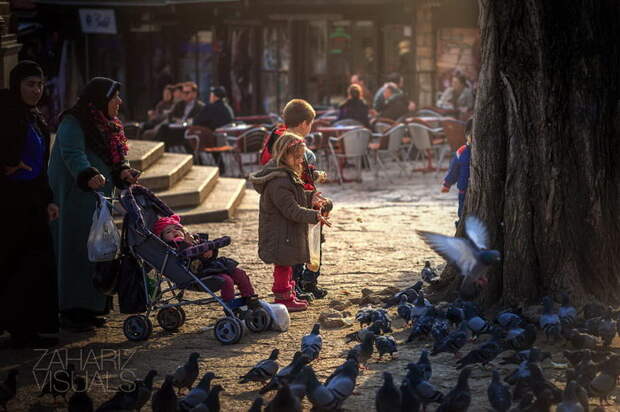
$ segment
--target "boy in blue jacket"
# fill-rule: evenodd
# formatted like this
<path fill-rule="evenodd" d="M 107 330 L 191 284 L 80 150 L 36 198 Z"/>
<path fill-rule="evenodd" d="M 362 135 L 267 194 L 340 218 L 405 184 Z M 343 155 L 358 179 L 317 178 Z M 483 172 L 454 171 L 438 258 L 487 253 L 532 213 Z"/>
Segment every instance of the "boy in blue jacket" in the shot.
<path fill-rule="evenodd" d="M 447 193 L 455 182 L 459 191 L 458 198 L 458 215 L 459 219 L 462 217 L 464 202 L 470 174 L 470 161 L 473 121 L 471 117 L 465 124 L 465 134 L 467 143 L 459 148 L 456 152 L 450 163 L 449 169 L 444 179 L 441 191 Z M 458 220 L 456 224 L 458 227 Z"/>

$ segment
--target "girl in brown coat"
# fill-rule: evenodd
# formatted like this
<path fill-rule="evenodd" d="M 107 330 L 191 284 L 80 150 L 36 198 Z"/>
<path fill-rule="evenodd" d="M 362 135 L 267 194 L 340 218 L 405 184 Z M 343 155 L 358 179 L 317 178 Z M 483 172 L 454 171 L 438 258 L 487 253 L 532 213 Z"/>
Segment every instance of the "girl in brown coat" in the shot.
<path fill-rule="evenodd" d="M 273 147 L 274 157 L 262 170 L 250 176 L 250 180 L 260 195 L 259 220 L 259 256 L 265 263 L 274 264 L 274 282 L 272 290 L 275 296 L 275 303 L 283 303 L 290 312 L 307 310 L 307 303 L 296 299 L 292 277 L 292 265 L 309 262 L 308 224 L 329 223 L 319 210 L 314 210 L 313 207 L 320 209 L 325 200 L 318 192 L 305 191 L 301 176 L 305 150 L 304 140 L 295 134 L 285 133 L 276 142 Z"/>

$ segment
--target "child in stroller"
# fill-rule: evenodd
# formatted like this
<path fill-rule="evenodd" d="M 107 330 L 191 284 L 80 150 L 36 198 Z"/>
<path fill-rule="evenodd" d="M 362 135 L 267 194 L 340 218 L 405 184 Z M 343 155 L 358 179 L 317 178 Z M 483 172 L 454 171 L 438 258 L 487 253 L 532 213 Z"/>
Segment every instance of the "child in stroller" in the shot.
<path fill-rule="evenodd" d="M 153 226 L 153 233 L 158 236 L 165 242 L 176 250 L 180 256 L 191 259 L 190 268 L 193 273 L 202 278 L 207 276 L 216 275 L 224 280 L 220 291 L 223 301 L 232 311 L 246 304 L 251 310 L 261 306 L 250 280 L 245 271 L 237 267 L 239 263 L 232 259 L 218 256 L 220 248 L 227 246 L 231 243 L 230 237 L 226 236 L 209 241 L 207 234 L 191 234 L 182 226 L 178 214 L 167 217 L 160 217 Z M 235 299 L 234 284 L 238 287 L 242 298 Z"/>

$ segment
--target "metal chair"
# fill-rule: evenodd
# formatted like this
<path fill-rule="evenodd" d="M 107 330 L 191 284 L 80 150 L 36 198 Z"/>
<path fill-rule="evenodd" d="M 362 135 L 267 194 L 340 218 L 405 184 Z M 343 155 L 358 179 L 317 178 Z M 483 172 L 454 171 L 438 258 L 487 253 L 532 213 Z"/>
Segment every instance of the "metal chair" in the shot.
<path fill-rule="evenodd" d="M 342 167 L 340 166 L 339 159 L 345 160 L 352 159 L 355 161 L 358 172 L 359 179 L 361 182 L 361 168 L 362 158 L 367 156 L 369 143 L 371 135 L 370 129 L 361 128 L 343 133 L 340 137 L 330 137 L 328 143 L 331 156 L 335 164 L 338 175 L 339 183 L 343 184 L 343 178 Z"/>
<path fill-rule="evenodd" d="M 409 135 L 411 139 L 411 143 L 408 149 L 408 158 L 414 148 L 418 151 L 415 160 L 419 160 L 425 153 L 427 155 L 428 163 L 426 168 L 414 169 L 414 171 L 431 171 L 433 168 L 432 162 L 433 152 L 445 153 L 446 147 L 449 151 L 449 147 L 442 138 L 437 138 L 433 139 L 432 136 L 442 133 L 442 128 L 430 128 L 429 126 L 419 123 L 408 123 Z M 441 161 L 438 161 L 437 172 L 440 170 Z"/>
<path fill-rule="evenodd" d="M 231 138 L 230 141 L 233 145 L 232 153 L 238 165 L 241 178 L 245 176 L 243 165 L 259 165 L 260 154 L 263 147 L 264 141 L 269 132 L 265 127 L 257 127 L 248 130 L 236 138 Z M 244 155 L 249 155 L 254 159 L 249 163 L 244 163 L 243 158 Z"/>
<path fill-rule="evenodd" d="M 362 123 L 354 119 L 343 119 L 336 121 L 331 125 L 335 127 L 342 126 L 358 126 L 363 127 Z"/>
<path fill-rule="evenodd" d="M 381 157 L 383 155 L 389 155 L 394 160 L 401 170 L 400 169 L 401 174 L 405 166 L 401 163 L 400 155 L 402 143 L 407 131 L 406 126 L 402 124 L 397 124 L 386 131 L 381 137 L 379 142 L 370 144 L 369 148 L 374 154 L 376 164 L 375 173 L 375 177 L 379 178 L 379 168 L 386 169 L 386 166 Z M 391 181 L 388 174 L 386 177 Z"/>

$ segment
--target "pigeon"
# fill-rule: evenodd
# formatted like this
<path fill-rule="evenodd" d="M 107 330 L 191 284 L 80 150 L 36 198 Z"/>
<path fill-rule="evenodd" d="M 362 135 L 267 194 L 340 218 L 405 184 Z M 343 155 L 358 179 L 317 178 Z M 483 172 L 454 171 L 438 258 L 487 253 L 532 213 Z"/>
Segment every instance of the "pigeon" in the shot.
<path fill-rule="evenodd" d="M 133 409 L 136 402 L 136 393 L 132 389 L 134 385 L 124 384 L 120 386 L 111 399 L 108 400 L 101 404 L 96 410 L 96 412 L 111 412 L 128 411 Z"/>
<path fill-rule="evenodd" d="M 178 389 L 179 394 L 182 388 L 186 388 L 190 390 L 198 376 L 199 370 L 198 363 L 199 353 L 194 352 L 190 354 L 188 361 L 185 364 L 178 367 L 172 376 L 173 376 L 172 385 Z"/>
<path fill-rule="evenodd" d="M 617 332 L 616 327 L 616 321 L 612 319 L 611 310 L 610 308 L 606 314 L 602 316 L 601 321 L 598 328 L 597 334 L 603 341 L 603 346 L 608 349 Z"/>
<path fill-rule="evenodd" d="M 188 394 L 182 398 L 179 402 L 180 409 L 185 410 L 190 410 L 194 407 L 201 403 L 205 402 L 210 392 L 211 386 L 211 381 L 215 378 L 215 374 L 212 372 L 208 372 L 203 375 L 197 386 L 190 390 Z"/>
<path fill-rule="evenodd" d="M 588 393 L 585 388 L 576 382 L 576 374 L 574 370 L 566 369 L 566 382 L 575 381 L 575 392 L 576 396 L 584 410 L 584 412 L 589 412 L 589 397 Z"/>
<path fill-rule="evenodd" d="M 505 339 L 508 346 L 516 351 L 527 350 L 533 346 L 537 338 L 537 334 L 535 326 L 531 324 L 527 324 L 522 328 L 514 328 L 509 330 Z"/>
<path fill-rule="evenodd" d="M 430 333 L 435 322 L 436 318 L 437 311 L 432 307 L 428 309 L 423 316 L 419 317 L 415 322 L 412 328 L 409 336 L 406 341 L 407 343 L 413 341 L 413 340 L 422 338 L 426 336 Z"/>
<path fill-rule="evenodd" d="M 357 345 L 352 349 L 356 355 L 356 360 L 358 361 L 359 365 L 365 368 L 365 365 L 372 356 L 374 351 L 374 347 L 375 335 L 371 333 L 367 335 L 366 334 L 365 339 L 362 343 Z"/>
<path fill-rule="evenodd" d="M 451 324 L 455 326 L 460 325 L 463 320 L 465 320 L 465 313 L 462 307 L 458 306 L 459 302 L 454 303 L 449 305 L 448 309 L 446 311 L 446 317 Z M 457 301 L 461 301 L 458 298 Z"/>
<path fill-rule="evenodd" d="M 382 330 L 380 321 L 375 321 L 369 326 L 347 335 L 346 336 L 347 340 L 346 343 L 351 343 L 349 342 L 355 341 L 362 342 L 367 333 L 373 333 L 377 335 L 381 334 Z"/>
<path fill-rule="evenodd" d="M 262 397 L 257 397 L 253 402 L 248 412 L 262 412 L 262 408 L 264 401 Z"/>
<path fill-rule="evenodd" d="M 364 325 L 369 325 L 373 322 L 371 320 L 371 316 L 373 309 L 371 308 L 363 308 L 358 311 L 355 317 L 356 321 L 360 323 L 360 328 L 364 327 Z"/>
<path fill-rule="evenodd" d="M 501 260 L 501 256 L 500 251 L 489 249 L 489 245 L 488 232 L 485 225 L 477 218 L 473 216 L 468 216 L 465 220 L 465 228 L 466 238 L 462 238 L 452 237 L 430 232 L 417 230 L 417 233 L 429 246 L 450 263 L 455 265 L 460 269 L 460 273 L 465 279 L 461 287 L 466 287 L 468 283 L 473 283 L 482 286 L 486 285 L 488 281 L 485 275 L 491 265 Z"/>
<path fill-rule="evenodd" d="M 395 386 L 392 374 L 388 372 L 383 372 L 383 378 L 384 380 L 382 385 L 376 393 L 375 402 L 376 412 L 401 412 L 402 403 L 400 390 Z"/>
<path fill-rule="evenodd" d="M 432 376 L 432 366 L 428 356 L 429 352 L 426 350 L 422 350 L 418 361 L 414 364 L 418 367 L 423 371 L 425 380 L 430 380 Z"/>
<path fill-rule="evenodd" d="M 471 394 L 468 381 L 471 374 L 471 368 L 466 368 L 460 371 L 456 387 L 445 396 L 436 412 L 463 412 L 467 411 L 471 402 Z"/>
<path fill-rule="evenodd" d="M 494 337 L 471 351 L 461 359 L 457 360 L 457 369 L 460 369 L 471 364 L 482 363 L 480 364 L 485 365 L 492 361 L 500 354 L 504 351 L 504 347 L 503 342 L 495 337 Z"/>
<path fill-rule="evenodd" d="M 432 305 L 424 296 L 424 294 L 421 290 L 414 303 L 413 307 L 410 314 L 410 321 L 415 321 L 426 314 L 429 309 Z"/>
<path fill-rule="evenodd" d="M 7 378 L 0 384 L 0 404 L 6 412 L 7 409 L 6 404 L 15 397 L 17 390 L 17 382 L 16 378 L 18 374 L 18 369 L 11 369 L 8 374 Z"/>
<path fill-rule="evenodd" d="M 347 357 L 344 363 L 336 368 L 329 377 L 325 380 L 324 385 L 328 385 L 331 380 L 336 376 L 341 373 L 345 366 L 347 360 L 354 360 L 359 369 L 359 365 L 358 360 L 359 355 L 357 351 L 353 349 L 352 349 L 347 352 Z"/>
<path fill-rule="evenodd" d="M 332 378 L 325 386 L 329 390 L 331 391 L 338 400 L 336 408 L 340 408 L 342 404 L 352 393 L 355 387 L 356 381 L 358 374 L 358 365 L 356 361 L 352 359 L 348 359 L 344 364 L 341 372 Z"/>
<path fill-rule="evenodd" d="M 559 316 L 553 312 L 553 300 L 548 296 L 543 297 L 543 312 L 539 319 L 539 325 L 544 332 L 548 342 L 552 336 L 555 342 L 560 336 L 561 332 L 561 322 Z"/>
<path fill-rule="evenodd" d="M 588 320 L 593 318 L 600 317 L 604 314 L 607 309 L 606 307 L 601 304 L 597 303 L 589 303 L 585 305 L 584 304 L 583 311 L 584 319 Z"/>
<path fill-rule="evenodd" d="M 569 341 L 573 348 L 578 349 L 596 349 L 598 346 L 598 340 L 596 337 L 586 333 L 582 333 L 574 329 L 565 329 L 561 330 L 564 338 Z"/>
<path fill-rule="evenodd" d="M 571 305 L 570 300 L 568 294 L 563 292 L 561 295 L 561 305 L 558 311 L 558 315 L 560 319 L 562 326 L 569 326 L 569 327 L 574 325 L 577 317 L 577 311 L 575 307 Z"/>
<path fill-rule="evenodd" d="M 387 300 L 385 306 L 386 309 L 396 305 L 399 303 L 402 296 L 406 295 L 410 303 L 414 302 L 423 286 L 423 281 L 418 281 L 413 285 L 405 289 L 398 292 L 388 299 Z"/>
<path fill-rule="evenodd" d="M 93 401 L 88 394 L 86 389 L 86 382 L 84 378 L 77 376 L 74 380 L 75 387 L 74 392 L 69 399 L 67 407 L 68 412 L 93 412 L 94 408 Z"/>
<path fill-rule="evenodd" d="M 531 374 L 529 378 L 525 379 L 529 381 L 530 388 L 531 387 L 538 401 L 540 400 L 543 405 L 546 401 L 550 404 L 559 403 L 562 398 L 562 391 L 544 377 L 543 372 L 540 366 L 537 362 L 528 362 L 527 367 Z"/>
<path fill-rule="evenodd" d="M 503 328 L 507 329 L 519 327 L 523 322 L 523 318 L 517 314 L 516 314 L 508 310 L 500 313 L 496 316 L 495 322 Z"/>
<path fill-rule="evenodd" d="M 605 361 L 601 366 L 601 370 L 591 381 L 589 387 L 589 393 L 600 398 L 600 403 L 602 404 L 604 399 L 607 404 L 609 395 L 615 390 L 618 376 L 613 364 L 611 361 Z"/>
<path fill-rule="evenodd" d="M 576 380 L 579 384 L 585 388 L 589 388 L 591 381 L 596 377 L 599 367 L 593 362 L 591 352 L 585 352 L 581 360 L 575 369 L 576 376 Z M 604 365 L 606 361 L 600 365 Z"/>
<path fill-rule="evenodd" d="M 413 305 L 410 303 L 408 301 L 407 295 L 403 294 L 401 297 L 399 304 L 397 308 L 397 313 L 400 318 L 404 320 L 407 325 L 411 322 L 411 313 L 413 309 Z"/>
<path fill-rule="evenodd" d="M 152 390 L 153 386 L 153 380 L 157 373 L 155 370 L 150 370 L 145 377 L 144 380 L 135 380 L 134 382 L 135 404 L 133 405 L 134 409 L 140 411 L 148 401 L 151 397 Z"/>
<path fill-rule="evenodd" d="M 307 383 L 307 394 L 309 402 L 318 410 L 334 410 L 339 408 L 347 397 L 352 393 L 356 381 L 349 376 L 354 373 L 354 361 L 350 360 L 349 363 L 348 372 L 333 378 L 329 383 L 329 387 L 321 384 L 316 377 L 314 370 L 308 366 L 301 372 L 306 375 Z"/>
<path fill-rule="evenodd" d="M 401 412 L 419 412 L 422 405 L 419 399 L 409 391 L 408 386 L 408 381 L 406 377 L 402 380 L 400 388 L 401 400 Z"/>
<path fill-rule="evenodd" d="M 500 374 L 498 370 L 494 369 L 491 382 L 488 387 L 487 392 L 488 399 L 490 404 L 495 412 L 506 412 L 510 409 L 512 402 L 511 395 L 508 386 L 501 383 Z"/>
<path fill-rule="evenodd" d="M 311 333 L 303 337 L 301 341 L 301 351 L 307 358 L 309 363 L 310 362 L 318 358 L 319 355 L 322 348 L 322 337 L 320 334 L 320 323 L 315 323 L 311 332 Z"/>
<path fill-rule="evenodd" d="M 438 276 L 436 272 L 431 266 L 431 265 L 430 261 L 425 261 L 425 263 L 424 267 L 421 271 L 420 275 L 424 282 L 429 283 L 427 284 L 432 284 L 433 282 L 437 277 Z"/>
<path fill-rule="evenodd" d="M 375 345 L 381 359 L 384 354 L 389 353 L 391 358 L 393 358 L 393 353 L 398 351 L 396 343 L 393 337 L 389 336 L 377 336 L 375 339 Z"/>
<path fill-rule="evenodd" d="M 422 405 L 424 411 L 426 409 L 426 405 L 430 403 L 440 403 L 443 401 L 444 395 L 425 379 L 424 378 L 424 371 L 418 366 L 409 364 L 412 367 L 408 367 L 408 373 L 406 377 L 406 389 L 411 396 L 417 398 Z"/>
<path fill-rule="evenodd" d="M 500 362 L 501 365 L 508 365 L 510 364 L 519 365 L 523 362 L 531 358 L 529 354 L 533 351 L 539 351 L 541 357 L 537 361 L 541 362 L 548 358 L 551 359 L 551 352 L 541 352 L 536 348 L 531 349 L 518 351 L 510 356 L 502 358 Z"/>
<path fill-rule="evenodd" d="M 280 351 L 276 348 L 271 353 L 268 359 L 263 360 L 259 362 L 247 373 L 243 376 L 240 377 L 239 383 L 243 384 L 252 381 L 259 382 L 263 382 L 270 379 L 278 372 L 279 366 L 277 359 Z"/>
<path fill-rule="evenodd" d="M 304 365 L 307 361 L 306 357 L 299 351 L 294 354 L 293 359 L 290 364 L 280 370 L 264 387 L 259 390 L 259 394 L 263 395 L 268 392 L 277 389 L 279 385 L 283 383 L 287 383 L 291 382 L 294 378 L 302 369 Z"/>
<path fill-rule="evenodd" d="M 42 397 L 48 394 L 52 395 L 55 402 L 57 396 L 62 397 L 66 402 L 66 395 L 71 390 L 73 381 L 74 371 L 74 364 L 68 364 L 66 370 L 57 370 L 52 373 L 49 382 L 43 388 L 39 396 Z"/>
<path fill-rule="evenodd" d="M 494 329 L 492 324 L 488 323 L 485 319 L 478 315 L 478 312 L 472 304 L 467 304 L 464 309 L 465 311 L 465 317 L 467 324 L 473 335 L 473 337 L 477 337 L 483 334 L 487 334 L 492 333 Z"/>
<path fill-rule="evenodd" d="M 391 324 L 391 319 L 388 313 L 385 309 L 376 309 L 371 312 L 371 320 L 374 324 L 374 322 L 379 322 L 381 329 L 381 333 L 392 333 Z"/>
<path fill-rule="evenodd" d="M 292 393 L 291 389 L 287 383 L 283 383 L 278 390 L 274 398 L 267 405 L 264 410 L 266 412 L 302 412 L 302 407 L 299 399 Z"/>
<path fill-rule="evenodd" d="M 447 337 L 449 333 L 450 325 L 448 319 L 443 311 L 437 311 L 431 330 L 431 334 L 433 338 L 436 343 L 440 342 Z"/>
<path fill-rule="evenodd" d="M 174 390 L 173 385 L 173 375 L 166 375 L 164 382 L 161 387 L 153 395 L 151 403 L 153 412 L 173 412 L 177 411 L 177 397 Z"/>
<path fill-rule="evenodd" d="M 211 388 L 207 398 L 204 403 L 207 407 L 209 412 L 220 412 L 220 401 L 219 397 L 221 392 L 225 389 L 220 385 L 216 385 Z"/>
<path fill-rule="evenodd" d="M 430 356 L 435 356 L 441 353 L 446 352 L 454 354 L 455 358 L 460 358 L 460 349 L 467 343 L 468 337 L 468 331 L 469 329 L 466 322 L 462 322 L 458 330 L 451 333 L 438 344 L 434 346 Z"/>

